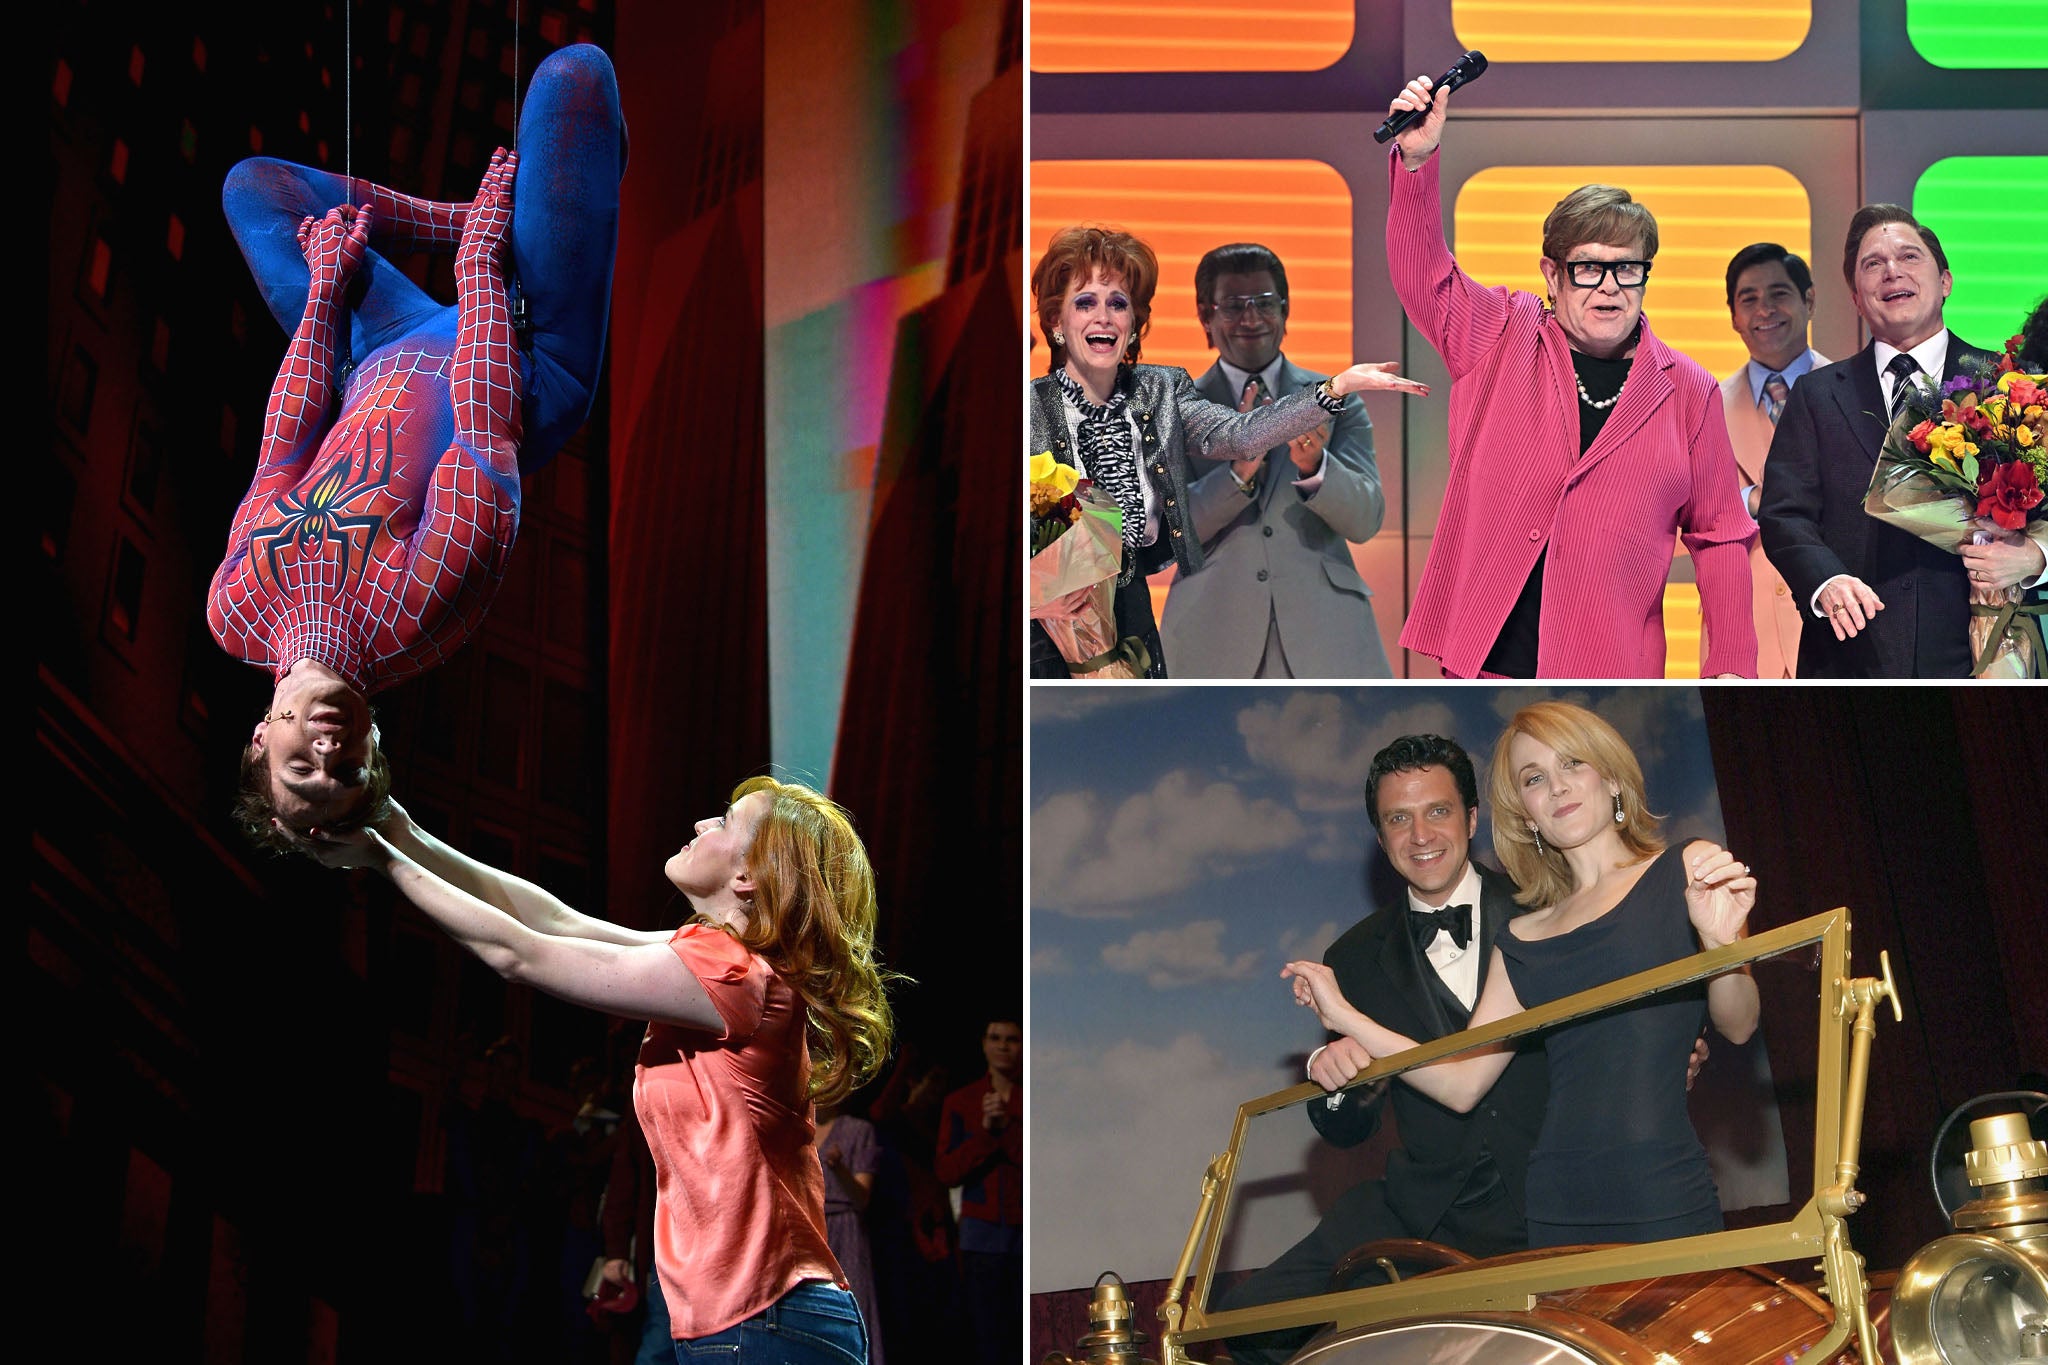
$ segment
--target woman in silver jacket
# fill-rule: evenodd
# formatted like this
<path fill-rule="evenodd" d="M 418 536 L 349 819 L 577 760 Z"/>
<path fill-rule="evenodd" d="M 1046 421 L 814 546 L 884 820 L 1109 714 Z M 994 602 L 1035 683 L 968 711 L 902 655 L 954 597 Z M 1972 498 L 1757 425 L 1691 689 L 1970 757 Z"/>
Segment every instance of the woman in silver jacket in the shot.
<path fill-rule="evenodd" d="M 1098 227 L 1073 227 L 1056 234 L 1033 271 L 1032 286 L 1038 325 L 1050 349 L 1049 373 L 1031 384 L 1031 452 L 1051 451 L 1055 459 L 1082 472 L 1123 510 L 1124 556 L 1114 604 L 1123 657 L 1153 678 L 1167 675 L 1144 576 L 1175 562 L 1184 574 L 1200 569 L 1204 552 L 1186 516 L 1190 460 L 1222 461 L 1259 455 L 1315 428 L 1341 408 L 1344 395 L 1372 388 L 1426 396 L 1427 386 L 1397 374 L 1395 363 L 1356 364 L 1315 386 L 1242 413 L 1200 397 L 1185 369 L 1137 364 L 1158 278 L 1157 257 L 1146 243 L 1129 233 Z M 1033 623 L 1031 675 L 1064 678 L 1072 672 L 1048 635 Z"/>

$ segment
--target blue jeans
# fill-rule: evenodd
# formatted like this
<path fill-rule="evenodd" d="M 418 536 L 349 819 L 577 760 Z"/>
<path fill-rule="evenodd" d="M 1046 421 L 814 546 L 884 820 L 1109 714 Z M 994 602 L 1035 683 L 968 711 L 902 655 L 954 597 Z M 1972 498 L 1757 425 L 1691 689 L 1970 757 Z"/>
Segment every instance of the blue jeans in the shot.
<path fill-rule="evenodd" d="M 647 1273 L 642 1339 L 633 1365 L 660 1365 L 674 1358 L 669 1316 L 657 1271 L 651 1270 Z"/>
<path fill-rule="evenodd" d="M 760 1312 L 720 1332 L 699 1338 L 675 1340 L 675 1358 L 680 1365 L 706 1361 L 747 1365 L 866 1365 L 868 1340 L 852 1293 L 824 1281 L 806 1281 Z"/>

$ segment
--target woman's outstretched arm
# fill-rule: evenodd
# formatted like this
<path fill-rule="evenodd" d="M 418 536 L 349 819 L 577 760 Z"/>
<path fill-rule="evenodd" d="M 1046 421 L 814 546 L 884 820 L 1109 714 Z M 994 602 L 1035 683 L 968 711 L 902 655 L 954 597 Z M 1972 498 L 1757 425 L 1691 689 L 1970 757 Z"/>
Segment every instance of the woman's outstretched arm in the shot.
<path fill-rule="evenodd" d="M 665 943 L 671 935 L 663 930 L 637 930 L 579 912 L 542 887 L 472 858 L 415 824 L 406 811 L 393 800 L 393 817 L 382 826 L 382 833 L 392 847 L 435 876 L 507 914 L 531 930 L 556 937 L 581 938 L 627 946 Z"/>
<path fill-rule="evenodd" d="M 1326 1028 L 1356 1040 L 1377 1058 L 1418 1047 L 1417 1041 L 1383 1026 L 1349 1005 L 1337 986 L 1332 970 L 1320 962 L 1294 961 L 1283 967 L 1282 978 L 1293 978 L 1296 1001 L 1314 1010 Z M 1507 1044 L 1495 1044 L 1487 1049 L 1405 1071 L 1399 1078 L 1424 1094 L 1458 1112 L 1469 1112 L 1498 1080 L 1515 1054 Z M 1515 995 L 1497 948 L 1489 968 L 1487 984 L 1477 1003 L 1469 1027 L 1478 1027 L 1521 1011 L 1523 1007 Z"/>
<path fill-rule="evenodd" d="M 536 931 L 497 905 L 485 901 L 414 859 L 377 831 L 366 829 L 342 835 L 310 837 L 314 857 L 330 867 L 367 867 L 384 874 L 409 901 L 506 980 L 533 987 L 568 1002 L 630 1019 L 640 1019 L 723 1034 L 727 1027 L 704 986 L 658 933 L 647 935 L 638 943 L 622 943 Z M 466 863 L 507 881 L 503 873 L 465 858 Z"/>

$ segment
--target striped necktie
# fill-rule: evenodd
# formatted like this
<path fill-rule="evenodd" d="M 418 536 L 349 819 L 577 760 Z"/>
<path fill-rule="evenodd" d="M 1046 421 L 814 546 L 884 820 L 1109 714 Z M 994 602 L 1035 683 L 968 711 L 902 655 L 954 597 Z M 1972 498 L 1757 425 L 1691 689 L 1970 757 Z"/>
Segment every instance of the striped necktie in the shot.
<path fill-rule="evenodd" d="M 1895 378 L 1894 391 L 1889 410 L 1889 421 L 1895 423 L 1904 409 L 1906 401 L 1914 391 L 1913 375 L 1921 373 L 1921 367 L 1911 354 L 1902 352 L 1892 359 L 1887 368 Z"/>
<path fill-rule="evenodd" d="M 1782 374 L 1772 373 L 1763 384 L 1762 406 L 1770 422 L 1774 425 L 1779 421 L 1786 401 L 1789 395 L 1789 388 Z"/>

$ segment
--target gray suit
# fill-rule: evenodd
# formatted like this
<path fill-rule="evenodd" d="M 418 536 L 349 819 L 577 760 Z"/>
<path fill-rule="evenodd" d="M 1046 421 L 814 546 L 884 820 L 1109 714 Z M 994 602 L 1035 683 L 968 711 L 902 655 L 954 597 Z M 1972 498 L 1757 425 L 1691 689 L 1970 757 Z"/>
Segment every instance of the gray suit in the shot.
<path fill-rule="evenodd" d="M 1374 618 L 1369 591 L 1352 562 L 1348 543 L 1367 541 L 1382 525 L 1385 503 L 1375 462 L 1370 420 L 1358 395 L 1351 395 L 1334 419 L 1320 488 L 1305 498 L 1292 486 L 1298 475 L 1285 445 L 1267 451 L 1253 498 L 1247 498 L 1225 463 L 1200 472 L 1186 491 L 1202 559 L 1179 567 L 1159 628 L 1176 677 L 1255 677 L 1268 650 L 1269 631 L 1282 647 L 1291 676 L 1305 678 L 1388 677 L 1391 671 Z M 1274 396 L 1279 400 L 1311 387 L 1325 376 L 1302 369 L 1282 357 Z M 1203 398 L 1234 407 L 1239 400 L 1219 362 L 1194 385 Z"/>

